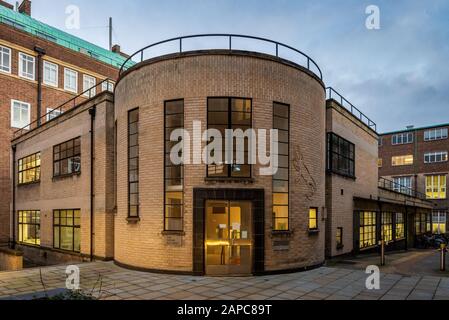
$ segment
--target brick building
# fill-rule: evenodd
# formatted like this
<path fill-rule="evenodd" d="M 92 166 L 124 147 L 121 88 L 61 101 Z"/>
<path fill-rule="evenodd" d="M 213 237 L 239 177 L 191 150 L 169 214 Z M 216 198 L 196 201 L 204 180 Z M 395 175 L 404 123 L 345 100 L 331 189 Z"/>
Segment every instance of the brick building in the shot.
<path fill-rule="evenodd" d="M 377 250 L 379 241 L 385 239 L 391 249 L 407 248 L 414 238 L 414 217 L 429 213 L 432 206 L 414 195 L 404 195 L 379 185 L 377 135 L 374 124 L 353 107 L 348 108 L 330 96 L 326 101 L 326 91 L 319 68 L 308 55 L 304 65 L 280 58 L 278 49 L 284 45 L 265 39 L 256 39 L 276 45 L 276 54 L 238 50 L 231 46 L 236 35 L 228 38 L 230 49 L 181 51 L 184 39 L 175 39 L 180 46 L 176 53 L 152 58 L 124 68 L 117 81 L 114 93 L 101 92 L 39 127 L 20 132 L 13 140 L 14 179 L 13 184 L 14 237 L 28 257 L 45 264 L 63 260 L 112 259 L 119 265 L 134 269 L 198 275 L 249 275 L 301 270 L 321 265 L 327 257 Z M 228 129 L 278 130 L 277 144 L 262 140 L 261 145 L 280 161 L 275 175 L 262 173 L 266 165 L 251 162 L 244 151 L 243 162 L 234 157 L 205 163 L 203 158 L 215 157 L 216 153 L 205 153 L 204 148 L 216 140 L 203 133 L 208 128 L 222 134 Z M 178 144 L 184 138 L 183 148 L 174 153 L 185 157 L 178 164 L 173 160 L 173 148 Z M 235 151 L 248 148 L 250 144 L 246 138 L 235 139 Z M 23 177 L 30 177 L 30 181 L 21 184 Z M 144 57 L 145 49 L 135 57 Z M 24 216 L 32 217 L 31 221 L 24 221 Z"/>
<path fill-rule="evenodd" d="M 449 201 L 447 195 L 447 176 L 449 172 L 448 152 L 449 148 L 448 132 L 449 128 L 449 124 L 445 124 L 421 128 L 410 127 L 405 130 L 380 134 L 379 147 L 379 175 L 392 181 L 392 186 L 396 191 L 406 193 L 412 193 L 411 188 L 422 194 L 433 203 L 434 207 L 432 216 L 426 217 L 429 226 L 426 230 L 435 233 L 447 233 L 447 214 L 449 206 Z"/>
<path fill-rule="evenodd" d="M 0 1 L 0 174 L 0 195 L 3 200 L 0 204 L 0 244 L 7 243 L 10 239 L 11 195 L 11 146 L 10 142 L 16 131 L 22 128 L 29 130 L 34 128 L 40 123 L 44 123 L 77 104 L 101 91 L 112 89 L 113 83 L 101 82 L 108 78 L 114 80 L 118 77 L 118 67 L 122 65 L 126 58 L 119 52 L 111 52 L 31 18 L 31 1 L 24 0 L 17 9 L 5 1 Z M 89 88 L 93 90 L 82 95 Z"/>

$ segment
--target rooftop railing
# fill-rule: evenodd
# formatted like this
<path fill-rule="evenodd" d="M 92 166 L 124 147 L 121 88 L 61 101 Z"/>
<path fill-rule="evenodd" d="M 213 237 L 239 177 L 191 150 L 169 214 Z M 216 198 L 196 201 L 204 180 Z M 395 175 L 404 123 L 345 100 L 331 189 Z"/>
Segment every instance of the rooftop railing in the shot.
<path fill-rule="evenodd" d="M 349 111 L 358 119 L 368 126 L 369 127 L 376 132 L 377 132 L 377 126 L 375 122 L 374 122 L 364 114 L 344 97 L 334 89 L 332 87 L 328 87 L 326 90 L 327 94 L 327 99 L 332 99 L 338 102 L 343 107 Z"/>
<path fill-rule="evenodd" d="M 380 188 L 399 193 L 412 197 L 417 198 L 424 201 L 428 201 L 427 196 L 423 193 L 419 192 L 414 189 L 384 178 L 380 176 L 378 186 Z"/>
<path fill-rule="evenodd" d="M 43 115 L 29 124 L 17 130 L 13 134 L 13 139 L 18 138 L 26 133 L 39 127 L 43 124 L 52 121 L 60 116 L 65 112 L 69 111 L 75 107 L 79 104 L 93 97 L 97 94 L 101 92 L 106 91 L 113 92 L 114 83 L 111 79 L 106 79 L 87 90 L 79 94 L 65 102 L 53 108 L 47 108 L 52 110 L 51 111 Z"/>
<path fill-rule="evenodd" d="M 183 53 L 196 50 L 215 49 L 225 49 L 231 52 L 234 50 L 243 50 L 255 52 L 261 52 L 263 51 L 254 49 L 258 46 L 251 45 L 252 40 L 258 42 L 259 47 L 264 47 L 264 52 L 277 58 L 290 61 L 305 68 L 315 74 L 322 80 L 323 78 L 321 70 L 315 61 L 307 55 L 299 50 L 279 42 L 264 38 L 252 36 L 233 34 L 199 34 L 173 38 L 152 44 L 134 53 L 125 61 L 120 70 L 120 74 L 130 68 L 129 61 L 138 62 L 142 62 L 161 55 L 161 51 L 164 51 L 164 54 Z M 215 41 L 213 46 L 204 47 L 204 43 L 199 44 L 196 40 L 205 38 L 219 40 Z M 156 51 L 156 55 L 149 57 L 151 50 Z M 242 38 L 244 41 L 242 44 Z"/>

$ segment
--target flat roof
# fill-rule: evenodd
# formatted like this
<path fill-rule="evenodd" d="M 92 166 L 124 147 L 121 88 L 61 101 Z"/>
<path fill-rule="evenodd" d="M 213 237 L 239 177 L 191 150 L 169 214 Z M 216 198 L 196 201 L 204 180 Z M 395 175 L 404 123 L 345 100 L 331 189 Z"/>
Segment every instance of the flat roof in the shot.
<path fill-rule="evenodd" d="M 381 136 L 395 134 L 409 132 L 424 130 L 437 128 L 441 127 L 445 127 L 449 126 L 449 123 L 445 123 L 443 124 L 435 125 L 422 127 L 418 127 L 414 128 L 401 130 L 388 132 L 379 134 Z"/>
<path fill-rule="evenodd" d="M 117 68 L 120 68 L 126 60 L 126 58 L 117 53 L 108 50 L 65 32 L 41 22 L 25 14 L 23 14 L 0 5 L 0 22 L 30 34 L 55 43 L 71 50 L 85 54 L 95 59 Z"/>

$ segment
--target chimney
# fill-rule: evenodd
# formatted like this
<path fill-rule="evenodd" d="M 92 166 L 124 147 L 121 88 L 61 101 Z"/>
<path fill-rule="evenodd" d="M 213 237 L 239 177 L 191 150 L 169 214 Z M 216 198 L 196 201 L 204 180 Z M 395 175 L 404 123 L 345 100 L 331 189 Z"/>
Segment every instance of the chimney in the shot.
<path fill-rule="evenodd" d="M 19 5 L 18 9 L 19 13 L 25 14 L 29 16 L 31 16 L 31 1 L 29 0 L 23 0 L 21 4 Z"/>
<path fill-rule="evenodd" d="M 0 5 L 12 10 L 14 10 L 14 6 L 10 4 L 7 2 L 0 0 Z"/>
<path fill-rule="evenodd" d="M 112 52 L 116 53 L 126 58 L 129 58 L 129 55 L 125 54 L 126 53 L 121 52 L 121 49 L 120 45 L 116 44 L 117 45 L 112 46 Z"/>

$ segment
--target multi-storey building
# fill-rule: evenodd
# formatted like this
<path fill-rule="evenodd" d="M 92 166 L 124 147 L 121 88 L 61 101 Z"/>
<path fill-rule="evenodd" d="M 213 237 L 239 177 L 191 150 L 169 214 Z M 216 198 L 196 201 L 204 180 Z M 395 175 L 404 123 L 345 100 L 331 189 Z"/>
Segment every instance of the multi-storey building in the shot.
<path fill-rule="evenodd" d="M 200 275 L 247 275 L 301 270 L 321 265 L 326 257 L 375 250 L 381 239 L 388 241 L 391 248 L 406 248 L 414 235 L 413 222 L 416 216 L 426 215 L 431 209 L 426 201 L 379 187 L 377 167 L 378 152 L 376 128 L 353 108 L 347 108 L 331 97 L 326 101 L 325 87 L 319 68 L 310 57 L 303 55 L 307 62 L 303 65 L 279 57 L 279 50 L 291 48 L 270 40 L 257 39 L 274 45 L 276 54 L 240 50 L 232 44 L 235 37 L 242 42 L 249 37 L 231 35 L 224 38 L 230 49 L 183 51 L 183 42 L 193 37 L 175 39 L 180 48 L 175 53 L 144 60 L 145 49 L 135 55 L 142 61 L 120 72 L 114 93 L 101 92 L 39 127 L 20 132 L 13 140 L 13 186 L 14 238 L 27 256 L 46 264 L 61 260 L 112 259 L 119 265 L 135 269 Z M 220 151 L 225 145 L 222 139 L 229 129 L 247 131 L 243 137 L 232 138 L 231 151 L 243 151 L 243 156 L 228 157 Z M 268 163 L 262 163 L 259 157 L 267 157 L 268 149 L 271 161 L 278 160 L 276 172 L 267 171 Z M 265 133 L 277 129 L 278 137 L 270 143 Z M 259 161 L 249 160 L 255 142 Z M 250 129 L 259 133 L 255 138 Z"/>
<path fill-rule="evenodd" d="M 0 169 L 0 231 L 0 244 L 8 242 L 10 233 L 11 200 L 11 146 L 10 142 L 15 132 L 20 129 L 29 130 L 42 124 L 75 105 L 103 90 L 112 89 L 113 83 L 101 82 L 107 78 L 115 80 L 118 74 L 118 67 L 122 65 L 126 58 L 119 51 L 118 45 L 112 52 L 97 46 L 36 20 L 31 17 L 31 1 L 25 0 L 16 8 L 4 1 L 0 1 Z M 25 166 L 38 164 L 40 159 L 31 159 Z M 24 182 L 30 177 L 26 176 Z"/>
<path fill-rule="evenodd" d="M 427 218 L 429 228 L 425 231 L 431 231 L 434 233 L 447 233 L 447 214 L 449 206 L 449 200 L 447 196 L 447 176 L 449 173 L 449 160 L 448 162 L 449 143 L 448 136 L 449 124 L 444 124 L 420 128 L 409 127 L 405 130 L 386 133 L 380 135 L 379 146 L 379 175 L 392 181 L 392 186 L 396 191 L 404 193 L 411 193 L 413 188 L 424 195 L 426 199 L 431 200 L 434 206 L 433 212 L 432 216 Z"/>

